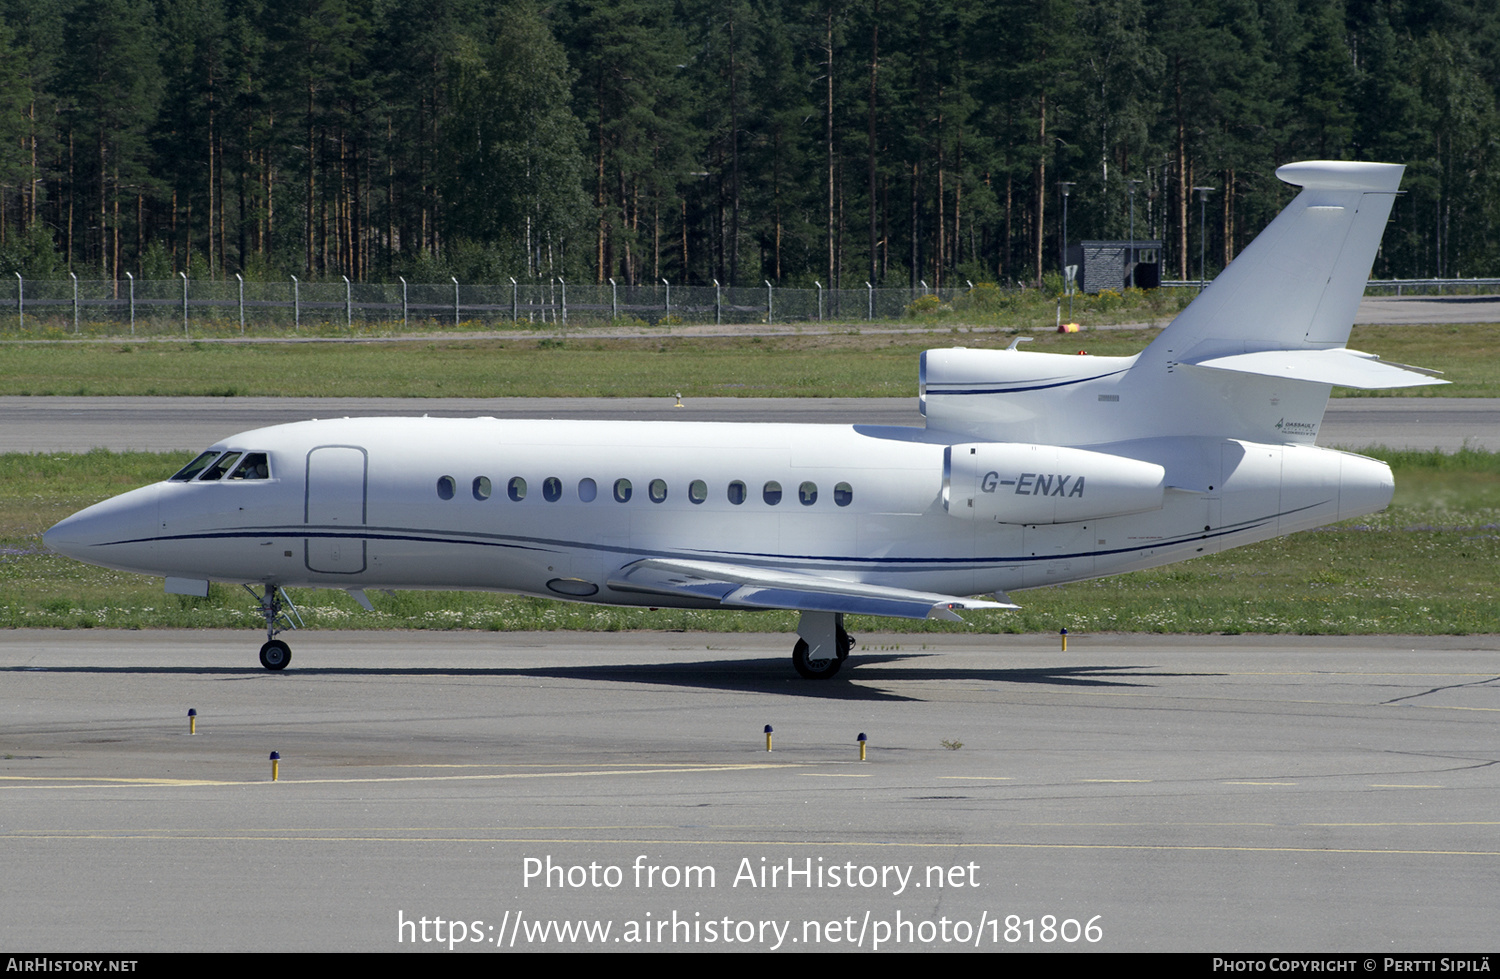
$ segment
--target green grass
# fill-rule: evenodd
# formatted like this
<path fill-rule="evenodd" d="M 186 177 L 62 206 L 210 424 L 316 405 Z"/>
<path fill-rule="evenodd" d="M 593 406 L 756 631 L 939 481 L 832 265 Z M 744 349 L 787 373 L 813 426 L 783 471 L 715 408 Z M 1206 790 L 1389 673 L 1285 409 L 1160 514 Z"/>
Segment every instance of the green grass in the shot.
<path fill-rule="evenodd" d="M 850 631 L 960 631 L 1002 633 L 1108 630 L 1173 633 L 1416 634 L 1500 633 L 1500 455 L 1468 450 L 1450 455 L 1433 452 L 1378 452 L 1395 470 L 1397 489 L 1392 508 L 1379 515 L 1146 572 L 1015 593 L 1022 610 L 1008 613 L 968 613 L 964 625 L 852 616 Z M 90 502 L 163 477 L 192 455 L 94 452 L 83 455 L 0 455 L 0 626 L 77 628 L 240 627 L 254 632 L 261 624 L 249 596 L 237 587 L 214 586 L 208 599 L 164 595 L 161 580 L 92 568 L 44 551 L 39 536 L 48 525 Z M 341 591 L 311 590 L 294 593 L 309 627 L 510 630 L 625 630 L 790 631 L 796 620 L 792 614 L 618 609 L 488 594 L 409 592 L 373 597 L 377 612 L 367 613 Z"/>
<path fill-rule="evenodd" d="M 1004 347 L 1016 333 L 1009 329 L 957 327 L 915 335 L 863 333 L 745 337 L 613 339 L 581 334 L 564 339 L 492 337 L 347 343 L 88 342 L 0 343 L 0 395 L 121 395 L 421 397 L 666 397 L 681 392 L 685 397 L 742 396 L 791 397 L 916 397 L 918 356 L 922 350 L 939 346 Z M 1392 396 L 1500 397 L 1500 324 L 1429 327 L 1357 327 L 1349 344 L 1391 360 L 1444 370 L 1455 384 L 1393 391 Z M 1154 328 L 1067 334 L 1039 332 L 1025 350 L 1110 355 L 1139 353 L 1156 334 Z"/>

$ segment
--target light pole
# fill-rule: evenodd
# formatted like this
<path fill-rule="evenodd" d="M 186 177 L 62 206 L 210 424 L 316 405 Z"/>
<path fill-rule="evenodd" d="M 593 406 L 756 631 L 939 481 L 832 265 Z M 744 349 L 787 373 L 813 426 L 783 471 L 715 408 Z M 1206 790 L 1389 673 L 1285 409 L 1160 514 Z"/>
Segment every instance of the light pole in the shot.
<path fill-rule="evenodd" d="M 1067 261 L 1068 236 L 1067 232 L 1068 216 L 1068 202 L 1071 190 L 1076 182 L 1060 181 L 1058 185 L 1063 199 L 1063 223 L 1062 250 L 1060 268 L 1065 273 Z"/>
<path fill-rule="evenodd" d="M 1136 261 L 1135 234 L 1134 229 L 1134 196 L 1139 185 L 1142 181 L 1134 179 L 1126 180 L 1130 215 L 1130 237 L 1129 254 L 1127 259 L 1128 265 L 1128 288 L 1135 288 L 1135 278 L 1134 274 Z"/>
<path fill-rule="evenodd" d="M 1216 188 L 1201 186 L 1196 186 L 1191 189 L 1199 195 L 1200 205 L 1200 294 L 1205 286 L 1205 228 L 1206 198 L 1208 193 L 1214 192 Z"/>
<path fill-rule="evenodd" d="M 1068 274 L 1068 265 L 1067 261 L 1068 245 L 1067 225 L 1068 221 L 1068 202 L 1071 190 L 1076 182 L 1059 181 L 1059 186 L 1063 199 L 1063 221 L 1062 252 L 1060 265 L 1064 280 L 1065 293 L 1068 295 L 1070 304 L 1070 321 L 1072 317 L 1072 287 L 1071 278 Z"/>

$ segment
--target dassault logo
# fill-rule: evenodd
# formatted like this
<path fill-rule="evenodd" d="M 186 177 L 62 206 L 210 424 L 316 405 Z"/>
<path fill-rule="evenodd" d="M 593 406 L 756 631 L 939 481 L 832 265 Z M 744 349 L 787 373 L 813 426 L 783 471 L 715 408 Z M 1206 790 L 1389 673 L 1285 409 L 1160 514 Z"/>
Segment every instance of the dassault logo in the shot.
<path fill-rule="evenodd" d="M 1085 476 L 1055 475 L 1028 473 L 1021 473 L 1019 479 L 1000 480 L 997 471 L 991 471 L 984 474 L 981 481 L 981 490 L 986 493 L 995 493 L 998 486 L 1015 486 L 1014 494 L 1021 495 L 1084 497 Z"/>
<path fill-rule="evenodd" d="M 1283 418 L 1276 423 L 1274 428 L 1285 433 L 1302 434 L 1314 434 L 1317 427 L 1316 423 L 1311 422 L 1291 421 L 1287 421 Z"/>

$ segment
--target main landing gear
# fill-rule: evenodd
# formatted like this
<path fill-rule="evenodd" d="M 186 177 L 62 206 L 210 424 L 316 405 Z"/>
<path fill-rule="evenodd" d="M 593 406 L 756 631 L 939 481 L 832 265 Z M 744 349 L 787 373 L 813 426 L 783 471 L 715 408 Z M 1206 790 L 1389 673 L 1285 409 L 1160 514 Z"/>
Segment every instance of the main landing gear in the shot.
<path fill-rule="evenodd" d="M 295 606 L 283 590 L 273 583 L 265 585 L 262 593 L 258 594 L 249 584 L 243 585 L 257 601 L 262 616 L 266 623 L 267 641 L 260 649 L 260 662 L 267 670 L 278 671 L 284 669 L 291 660 L 291 652 L 288 644 L 274 637 L 284 629 L 298 629 L 301 624 L 300 616 Z"/>
<path fill-rule="evenodd" d="M 800 638 L 794 647 L 792 657 L 793 665 L 799 675 L 806 679 L 828 679 L 836 675 L 856 641 L 843 629 L 843 617 L 842 613 L 804 612 L 799 619 L 798 632 Z"/>

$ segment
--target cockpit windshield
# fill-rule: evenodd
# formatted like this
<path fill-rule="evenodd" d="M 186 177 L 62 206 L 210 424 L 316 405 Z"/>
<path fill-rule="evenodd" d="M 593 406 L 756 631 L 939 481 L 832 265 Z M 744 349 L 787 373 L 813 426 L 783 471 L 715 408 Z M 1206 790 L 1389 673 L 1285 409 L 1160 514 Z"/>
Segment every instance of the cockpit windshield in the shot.
<path fill-rule="evenodd" d="M 169 478 L 169 481 L 189 481 L 193 479 L 206 468 L 212 462 L 221 456 L 221 452 L 217 450 L 209 450 L 196 457 L 185 467 Z"/>
<path fill-rule="evenodd" d="M 212 481 L 220 479 L 240 457 L 240 452 L 230 452 L 225 454 L 212 465 L 207 468 L 198 478 L 199 481 Z"/>
<path fill-rule="evenodd" d="M 170 477 L 169 481 L 185 482 L 190 481 L 208 482 L 226 479 L 232 481 L 269 479 L 268 455 L 263 452 L 251 452 L 210 450 L 201 454 L 177 473 Z"/>

